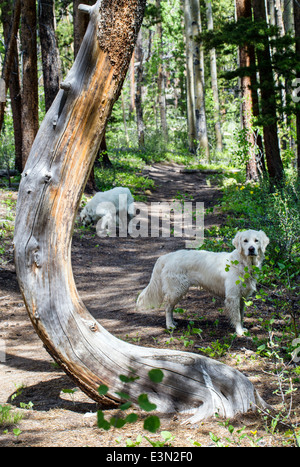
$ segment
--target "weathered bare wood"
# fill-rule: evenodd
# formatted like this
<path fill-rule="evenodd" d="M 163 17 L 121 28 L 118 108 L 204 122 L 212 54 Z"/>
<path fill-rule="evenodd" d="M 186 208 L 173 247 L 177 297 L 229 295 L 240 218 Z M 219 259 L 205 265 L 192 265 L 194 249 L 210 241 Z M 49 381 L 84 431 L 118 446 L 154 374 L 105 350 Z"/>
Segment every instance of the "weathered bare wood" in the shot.
<path fill-rule="evenodd" d="M 228 418 L 238 412 L 245 412 L 255 403 L 263 403 L 250 381 L 239 372 L 227 366 L 196 354 L 135 346 L 119 340 L 104 329 L 88 312 L 78 294 L 73 276 L 71 262 L 71 241 L 75 216 L 84 186 L 101 141 L 112 106 L 120 91 L 143 15 L 145 0 L 99 0 L 90 10 L 90 23 L 74 65 L 46 116 L 34 143 L 22 177 L 18 199 L 14 241 L 16 270 L 20 286 L 32 324 L 49 352 L 62 367 L 91 398 L 105 404 L 119 401 L 118 391 L 126 391 L 135 402 L 139 394 L 148 392 L 150 400 L 157 404 L 158 410 L 164 412 L 184 411 L 196 412 L 190 421 L 197 421 L 218 412 Z M 148 377 L 148 371 L 153 368 L 163 369 L 164 377 L 162 383 L 152 383 Z M 133 373 L 139 377 L 126 388 L 119 378 L 119 374 L 128 375 Z M 100 396 L 97 391 L 99 384 L 106 384 L 110 389 L 107 397 Z"/>

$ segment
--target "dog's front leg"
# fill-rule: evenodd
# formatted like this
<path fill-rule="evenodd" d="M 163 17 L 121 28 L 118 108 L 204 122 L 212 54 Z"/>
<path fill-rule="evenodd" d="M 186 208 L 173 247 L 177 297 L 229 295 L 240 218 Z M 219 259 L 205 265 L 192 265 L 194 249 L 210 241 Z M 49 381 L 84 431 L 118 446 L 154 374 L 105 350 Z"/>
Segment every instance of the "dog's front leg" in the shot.
<path fill-rule="evenodd" d="M 177 327 L 177 323 L 176 322 L 173 318 L 173 314 L 174 306 L 173 304 L 167 303 L 165 310 L 166 320 L 166 328 L 169 330 L 175 329 Z"/>
<path fill-rule="evenodd" d="M 231 323 L 235 329 L 237 335 L 241 336 L 248 330 L 242 326 L 243 322 L 242 323 L 243 317 L 243 312 L 242 299 L 240 299 L 239 294 L 235 295 L 230 294 L 232 295 L 226 295 L 225 302 L 225 310 L 229 315 Z"/>

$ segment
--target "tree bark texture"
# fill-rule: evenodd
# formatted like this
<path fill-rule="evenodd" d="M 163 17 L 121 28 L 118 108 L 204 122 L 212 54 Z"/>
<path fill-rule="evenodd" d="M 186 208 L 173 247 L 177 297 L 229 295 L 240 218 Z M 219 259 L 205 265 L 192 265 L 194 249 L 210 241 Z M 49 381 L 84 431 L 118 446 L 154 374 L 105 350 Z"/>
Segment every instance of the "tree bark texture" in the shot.
<path fill-rule="evenodd" d="M 192 154 L 196 154 L 196 136 L 195 113 L 194 84 L 193 63 L 193 52 L 191 39 L 192 33 L 189 8 L 189 0 L 184 0 L 184 20 L 185 34 L 186 56 L 186 81 L 187 103 L 187 121 L 188 133 L 189 149 Z"/>
<path fill-rule="evenodd" d="M 253 86 L 250 74 L 248 73 L 240 77 L 241 89 L 241 94 L 242 102 L 241 106 L 242 116 L 242 124 L 243 128 L 246 132 L 246 137 L 249 148 L 249 158 L 246 165 L 246 174 L 247 180 L 256 180 L 258 177 L 258 173 L 256 161 L 256 139 L 252 124 L 253 112 L 253 97 L 252 92 Z M 236 14 L 237 20 L 244 18 L 252 18 L 251 0 L 236 0 Z M 250 68 L 251 62 L 251 49 L 253 46 L 244 43 L 239 46 L 239 64 L 241 68 Z"/>
<path fill-rule="evenodd" d="M 139 148 L 143 148 L 145 145 L 145 128 L 143 115 L 142 96 L 142 91 L 143 69 L 143 58 L 142 35 L 142 31 L 140 31 L 138 35 L 136 44 L 135 53 L 135 57 L 137 62 L 136 65 L 136 83 L 135 102 L 136 116 L 138 139 L 138 144 Z"/>
<path fill-rule="evenodd" d="M 166 78 L 165 67 L 163 61 L 163 32 L 161 10 L 161 0 L 156 0 L 156 6 L 158 13 L 158 20 L 156 26 L 156 30 L 158 37 L 158 46 L 159 60 L 157 81 L 158 91 L 158 103 L 160 111 L 160 118 L 162 134 L 165 142 L 167 142 L 168 138 L 167 114 L 166 101 Z"/>
<path fill-rule="evenodd" d="M 222 152 L 223 148 L 223 140 L 221 126 L 220 112 L 219 93 L 218 89 L 217 66 L 217 59 L 215 47 L 209 50 L 210 56 L 210 64 L 211 82 L 213 95 L 214 107 L 215 126 L 216 142 L 216 148 L 218 152 Z M 206 1 L 207 28 L 212 31 L 214 27 L 213 24 L 213 19 L 212 6 L 211 1 Z"/>
<path fill-rule="evenodd" d="M 55 4 L 54 0 L 40 0 L 38 5 L 39 23 L 39 30 L 41 46 L 43 73 L 46 111 L 49 109 L 60 88 L 61 76 L 61 62 L 57 43 L 55 29 L 56 31 L 55 22 Z"/>
<path fill-rule="evenodd" d="M 209 160 L 209 147 L 207 131 L 205 104 L 204 65 L 204 57 L 202 47 L 197 39 L 201 31 L 200 5 L 198 0 L 185 0 L 184 5 L 184 11 L 186 35 L 187 65 L 186 71 L 187 75 L 188 112 L 188 118 L 190 146 L 194 151 L 195 144 L 192 140 L 194 137 L 198 142 L 198 148 L 206 160 Z M 190 128 L 194 124 L 194 129 Z"/>
<path fill-rule="evenodd" d="M 31 321 L 48 351 L 80 388 L 93 399 L 105 405 L 120 401 L 119 391 L 127 392 L 135 403 L 141 393 L 148 392 L 150 400 L 163 412 L 182 411 L 195 412 L 191 420 L 196 421 L 216 413 L 229 417 L 238 412 L 245 412 L 256 403 L 264 404 L 249 380 L 238 371 L 208 358 L 194 354 L 169 350 L 139 347 L 120 340 L 109 333 L 89 314 L 78 294 L 71 267 L 71 241 L 75 216 L 83 190 L 102 138 L 113 104 L 119 95 L 142 19 L 145 4 L 144 0 L 100 0 L 89 9 L 90 21 L 86 34 L 73 66 L 41 126 L 22 175 L 18 198 L 14 240 L 17 277 Z M 152 368 L 160 368 L 164 374 L 162 383 L 153 383 L 147 375 Z M 139 377 L 128 385 L 120 380 L 119 375 L 133 375 Z M 100 384 L 106 384 L 109 388 L 108 396 L 100 396 L 97 390 Z"/>
<path fill-rule="evenodd" d="M 277 122 L 275 85 L 271 60 L 269 41 L 267 41 L 264 48 L 265 49 L 257 48 L 256 51 L 260 80 L 261 98 L 261 114 L 264 120 L 263 129 L 265 152 L 267 167 L 270 179 L 274 182 L 280 182 L 283 177 L 283 165 L 281 160 L 279 143 L 278 139 Z M 265 2 L 264 0 L 253 0 L 253 4 L 254 20 L 266 23 L 267 19 L 266 15 Z"/>
<path fill-rule="evenodd" d="M 11 101 L 11 106 L 13 117 L 15 152 L 15 167 L 21 174 L 22 170 L 22 118 L 21 111 L 22 107 L 19 68 L 17 36 L 18 27 L 20 19 L 21 8 L 21 4 L 20 0 L 14 1 L 10 0 L 3 3 L 1 7 L 1 16 L 3 27 L 4 38 L 7 51 L 10 49 L 11 56 L 10 73 L 8 83 Z M 4 115 L 5 106 L 0 103 L 0 132 L 2 126 Z"/>
<path fill-rule="evenodd" d="M 21 4 L 20 0 L 15 0 L 12 10 L 12 15 L 10 14 L 11 6 L 9 2 L 5 3 L 1 6 L 1 18 L 3 22 L 5 31 L 4 30 L 6 50 L 3 67 L 1 76 L 5 83 L 5 99 L 10 82 L 11 73 L 16 52 L 17 42 L 16 40 L 18 29 L 21 11 Z M 3 125 L 4 118 L 6 99 L 0 102 L 0 133 Z M 12 17 L 11 22 L 10 19 L 11 15 Z"/>
<path fill-rule="evenodd" d="M 22 66 L 23 79 L 22 80 L 22 118 L 23 130 L 22 165 L 24 166 L 29 155 L 31 148 L 39 127 L 38 104 L 38 86 L 37 63 L 37 45 L 36 28 L 37 24 L 36 5 L 36 0 L 21 0 L 21 40 Z"/>

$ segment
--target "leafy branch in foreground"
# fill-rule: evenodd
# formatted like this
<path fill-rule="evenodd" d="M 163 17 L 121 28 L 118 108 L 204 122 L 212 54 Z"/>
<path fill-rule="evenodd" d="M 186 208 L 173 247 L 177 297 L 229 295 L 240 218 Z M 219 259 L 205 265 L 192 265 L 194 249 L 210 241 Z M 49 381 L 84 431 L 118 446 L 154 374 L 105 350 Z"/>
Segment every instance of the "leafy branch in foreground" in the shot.
<path fill-rule="evenodd" d="M 109 420 L 105 419 L 105 413 L 101 410 L 97 410 L 97 423 L 98 427 L 108 431 L 111 428 L 122 428 L 127 423 L 134 423 L 138 420 L 138 416 L 136 413 L 132 412 L 123 417 L 123 415 L 132 405 L 129 394 L 122 392 L 117 393 L 124 402 L 119 407 L 120 410 L 117 416 L 111 417 Z M 144 419 L 144 429 L 155 434 L 160 427 L 160 420 L 158 416 L 154 415 L 150 415 Z M 143 393 L 138 396 L 138 404 L 141 410 L 148 412 L 154 411 L 156 409 L 156 405 L 150 402 L 148 398 L 148 395 Z M 153 382 L 156 383 L 162 382 L 164 376 L 162 371 L 159 369 L 153 369 L 148 372 L 149 379 Z M 127 383 L 131 383 L 140 377 L 135 376 L 130 376 L 120 375 L 119 377 L 122 382 Z M 106 395 L 109 389 L 106 385 L 101 385 L 98 389 L 99 395 Z"/>

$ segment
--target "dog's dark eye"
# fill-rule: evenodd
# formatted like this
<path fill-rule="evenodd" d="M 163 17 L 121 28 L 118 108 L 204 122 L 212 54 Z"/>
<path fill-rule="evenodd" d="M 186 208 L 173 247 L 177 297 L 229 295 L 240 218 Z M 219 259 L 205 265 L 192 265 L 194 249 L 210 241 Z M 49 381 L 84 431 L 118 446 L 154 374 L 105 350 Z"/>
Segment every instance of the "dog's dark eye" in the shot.
<path fill-rule="evenodd" d="M 246 239 L 243 241 L 246 243 L 249 241 Z"/>
<path fill-rule="evenodd" d="M 255 239 L 255 242 L 258 242 L 258 239 Z"/>

